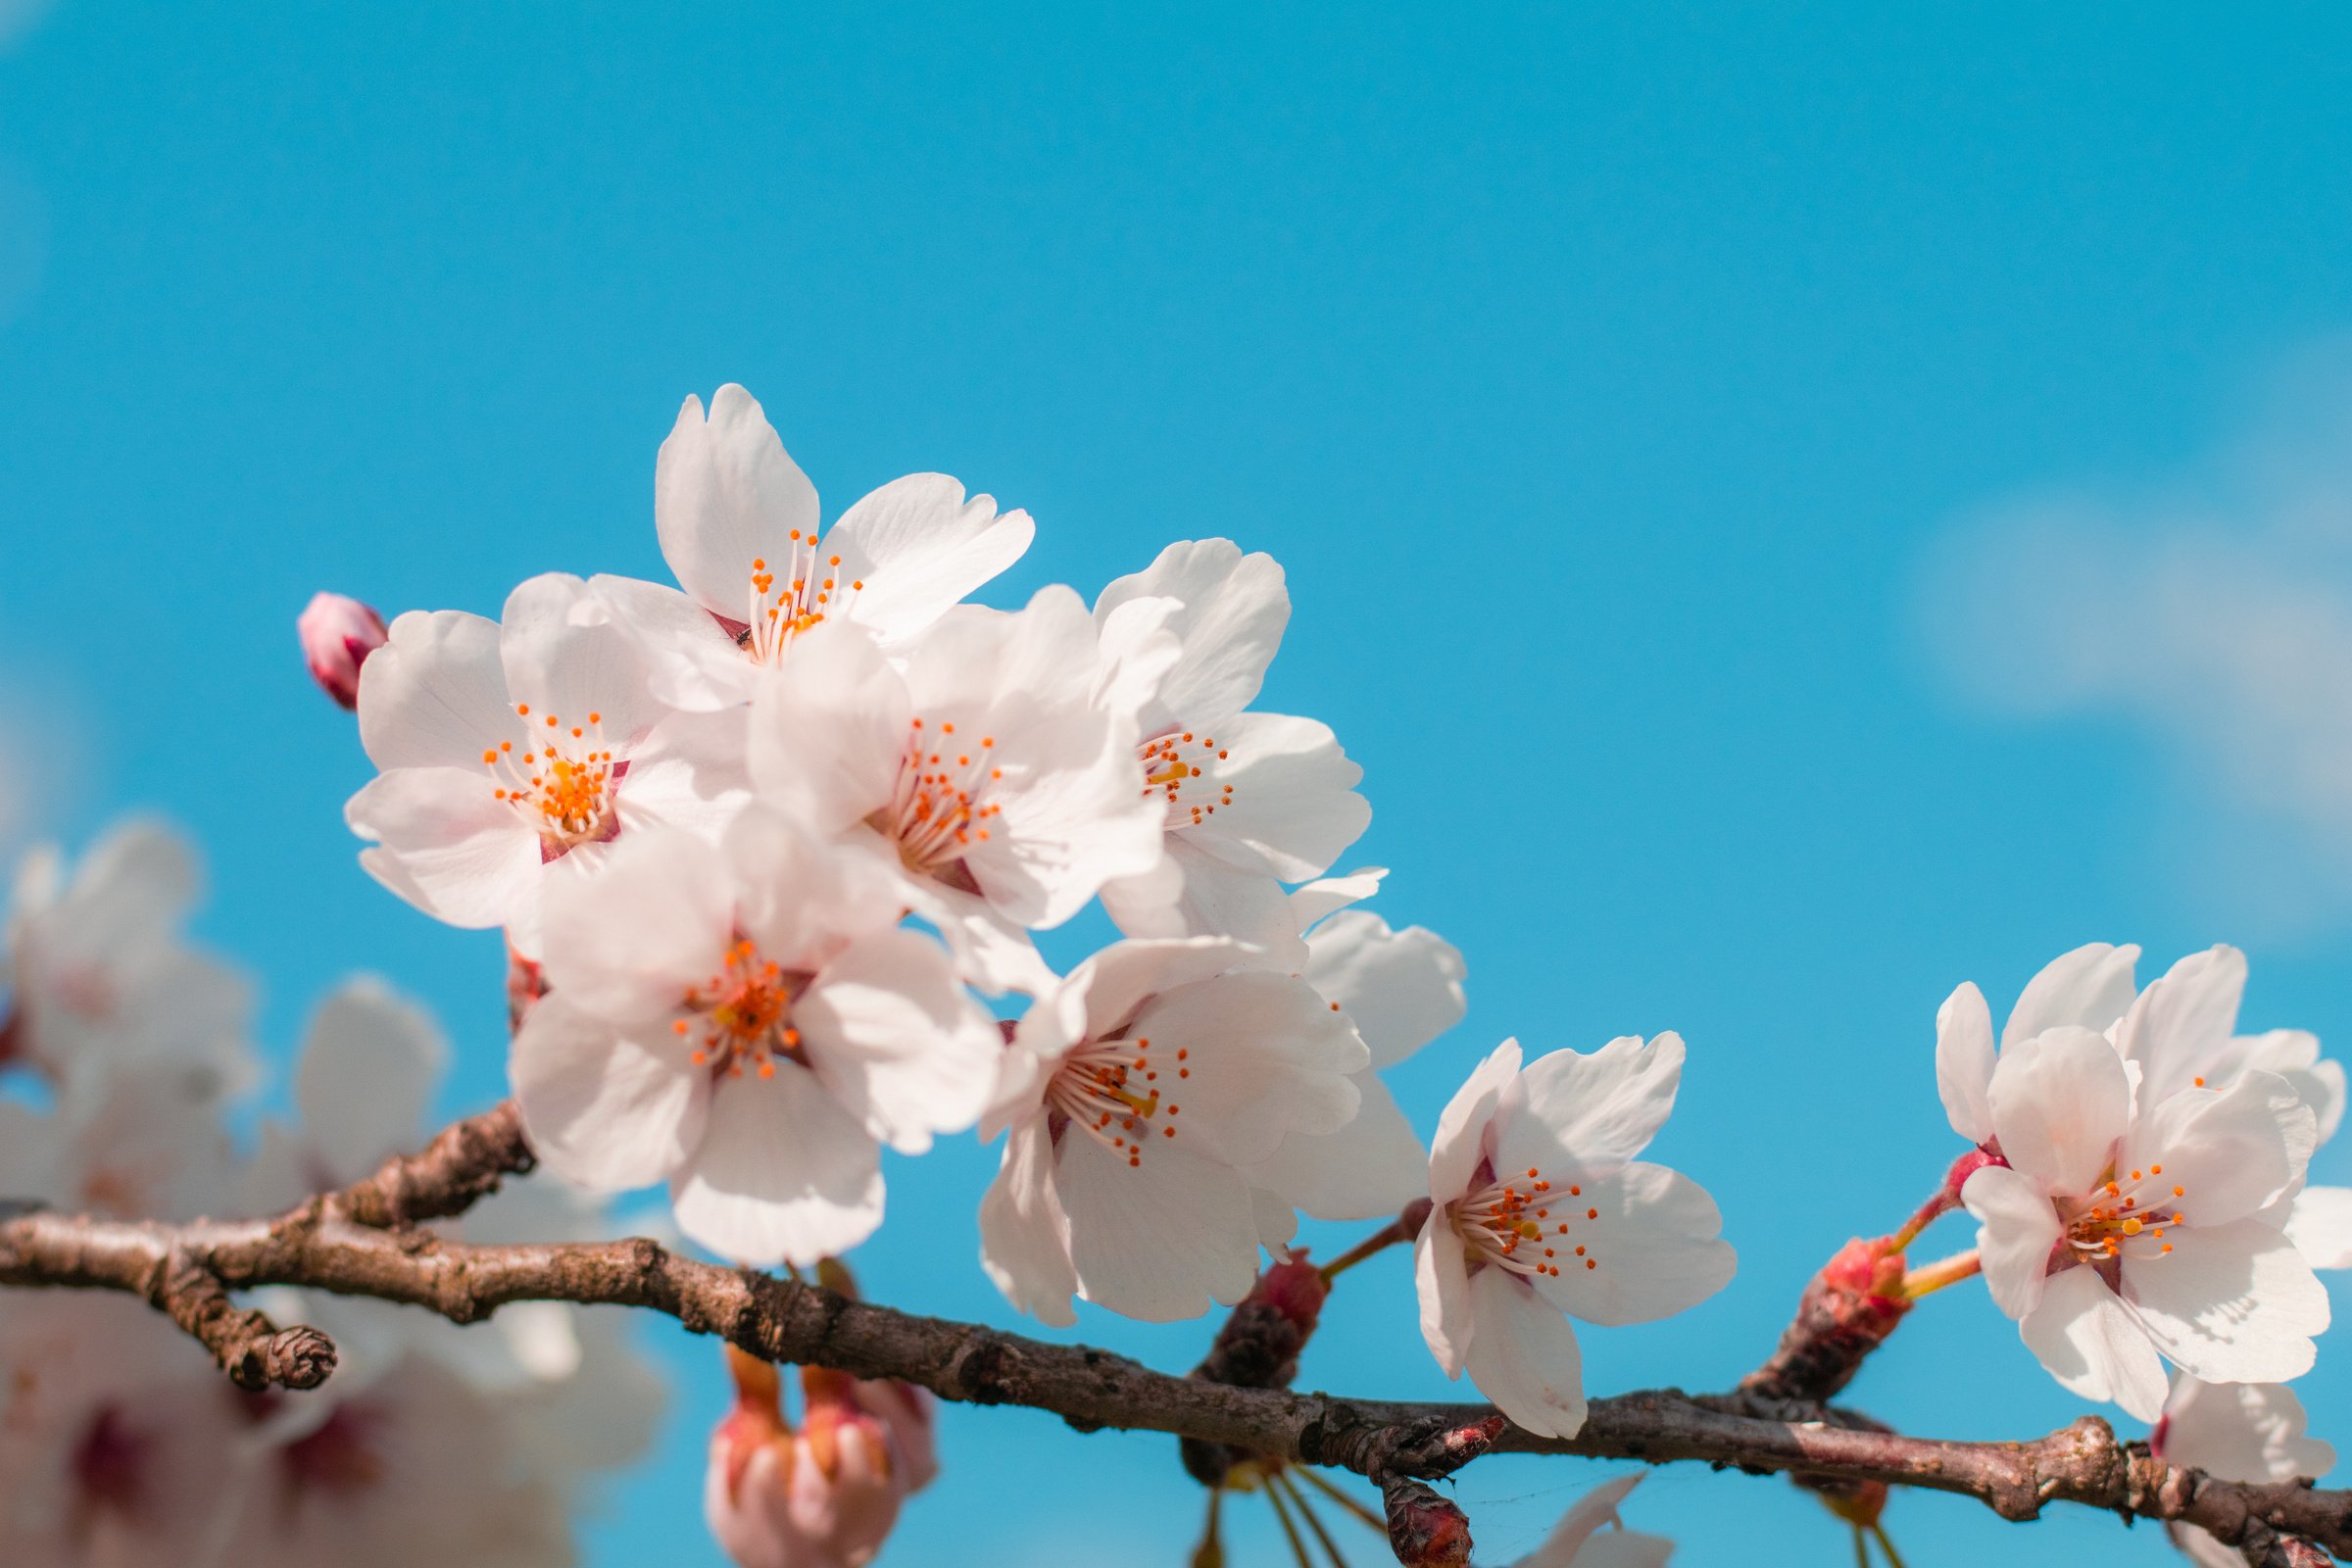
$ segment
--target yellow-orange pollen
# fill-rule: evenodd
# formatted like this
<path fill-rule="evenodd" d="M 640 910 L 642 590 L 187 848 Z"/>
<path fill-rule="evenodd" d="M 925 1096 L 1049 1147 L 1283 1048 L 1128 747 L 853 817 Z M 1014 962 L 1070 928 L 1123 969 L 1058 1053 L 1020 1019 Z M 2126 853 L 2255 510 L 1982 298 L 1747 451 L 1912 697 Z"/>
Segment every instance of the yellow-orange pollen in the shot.
<path fill-rule="evenodd" d="M 727 947 L 717 969 L 684 998 L 683 1012 L 670 1026 L 677 1037 L 690 1045 L 690 1062 L 738 1079 L 752 1071 L 761 1078 L 773 1077 L 776 1057 L 804 1063 L 799 1031 L 790 1024 L 791 1003 L 807 977 L 788 973 L 774 961 L 762 959 L 751 940 L 739 940 Z"/>
<path fill-rule="evenodd" d="M 1448 1206 L 1448 1218 L 1463 1244 L 1468 1266 L 1495 1265 L 1522 1276 L 1560 1276 L 1563 1265 L 1594 1270 L 1598 1260 L 1590 1253 L 1590 1245 L 1572 1241 L 1574 1222 L 1597 1220 L 1597 1208 L 1584 1203 L 1582 1184 L 1556 1185 L 1534 1167 L 1497 1180 Z"/>
<path fill-rule="evenodd" d="M 609 838 L 614 828 L 613 806 L 617 773 L 611 749 L 605 747 L 600 712 L 590 711 L 583 722 L 567 722 L 556 714 L 539 711 L 526 703 L 514 706 L 524 732 L 520 751 L 512 740 L 484 750 L 480 760 L 493 775 L 495 798 L 510 805 L 539 835 L 550 858 L 577 845 Z"/>
<path fill-rule="evenodd" d="M 1220 765 L 1230 761 L 1230 749 L 1210 736 L 1190 730 L 1172 731 L 1142 743 L 1139 748 L 1146 796 L 1160 795 L 1166 803 L 1166 826 L 1169 831 L 1201 824 L 1221 807 L 1231 807 L 1235 786 L 1219 780 Z"/>
<path fill-rule="evenodd" d="M 1154 1135 L 1163 1142 L 1177 1138 L 1180 1104 L 1173 1097 L 1192 1073 L 1189 1048 L 1153 1050 L 1149 1038 L 1101 1040 L 1085 1043 L 1065 1056 L 1049 1081 L 1044 1099 L 1048 1109 L 1138 1167 Z"/>
<path fill-rule="evenodd" d="M 774 663 L 795 636 L 822 622 L 828 614 L 845 609 L 864 587 L 861 579 L 842 580 L 840 554 L 820 555 L 816 532 L 793 529 L 786 559 L 772 564 L 764 558 L 755 558 L 749 579 L 748 628 L 740 640 L 748 655 L 761 663 Z"/>
<path fill-rule="evenodd" d="M 2127 1256 L 2137 1259 L 2169 1253 L 2174 1248 L 2165 1238 L 2168 1227 L 2184 1224 L 2185 1184 L 2165 1177 L 2161 1163 L 2143 1167 L 2110 1171 L 2087 1198 L 2078 1201 L 2070 1212 L 2062 1208 L 2060 1218 L 2067 1223 L 2066 1244 L 2082 1261 L 2098 1262 Z"/>
<path fill-rule="evenodd" d="M 992 821 L 1002 815 L 1002 807 L 985 798 L 1003 776 L 994 737 L 959 735 L 955 722 L 929 723 L 919 716 L 912 719 L 898 777 L 894 802 L 877 823 L 897 842 L 903 862 L 911 870 L 928 873 L 947 867 L 993 835 Z"/>

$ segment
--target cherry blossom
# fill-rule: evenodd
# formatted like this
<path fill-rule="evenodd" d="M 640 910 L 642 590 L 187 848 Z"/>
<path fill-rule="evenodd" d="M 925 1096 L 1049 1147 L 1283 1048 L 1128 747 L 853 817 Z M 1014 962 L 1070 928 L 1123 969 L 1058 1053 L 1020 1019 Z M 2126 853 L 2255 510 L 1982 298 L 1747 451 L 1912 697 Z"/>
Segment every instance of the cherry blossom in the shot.
<path fill-rule="evenodd" d="M 688 396 L 658 459 L 655 519 L 662 552 L 683 592 L 627 578 L 600 577 L 595 582 L 646 643 L 654 690 L 666 702 L 688 710 L 721 709 L 750 699 L 759 670 L 775 664 L 801 633 L 832 619 L 864 626 L 888 647 L 901 644 L 1020 558 L 1035 532 L 1025 512 L 999 514 L 991 497 L 967 497 L 959 482 L 941 474 L 914 474 L 893 481 L 859 500 L 820 536 L 817 491 L 787 453 L 757 401 L 740 385 L 727 384 L 713 396 L 707 418 L 700 398 Z"/>
<path fill-rule="evenodd" d="M 2329 1321 L 2327 1296 L 2307 1262 L 2262 1212 L 2300 1182 L 2315 1141 L 2315 1118 L 2284 1079 L 2248 1070 L 2226 1089 L 2189 1086 L 2154 1102 L 2135 1097 L 2132 1073 L 2108 1038 L 2086 1027 L 2061 1025 L 2002 1051 L 1985 1096 L 1991 1130 L 2005 1161 L 1970 1175 L 1961 1198 L 1980 1224 L 1980 1251 L 1989 1292 L 2053 1377 L 2084 1397 L 2113 1400 L 2142 1419 L 2155 1420 L 2165 1397 L 2164 1359 L 2209 1381 L 2280 1382 L 2309 1369 L 2313 1337 Z"/>
<path fill-rule="evenodd" d="M 532 1008 L 513 1046 L 512 1078 L 535 1147 L 552 1170 L 589 1187 L 612 1192 L 666 1178 L 679 1225 L 704 1246 L 747 1262 L 811 1264 L 863 1239 L 882 1218 L 879 1144 L 919 1153 L 937 1133 L 970 1125 L 983 1107 L 1002 1051 L 1000 1033 L 956 984 L 948 955 L 933 941 L 902 926 L 892 870 L 858 845 L 827 843 L 783 815 L 756 808 L 740 817 L 717 848 L 686 834 L 651 832 L 624 840 L 596 875 L 580 877 L 550 911 L 545 968 L 553 992 Z"/>
<path fill-rule="evenodd" d="M 387 629 L 380 614 L 373 608 L 344 596 L 321 592 L 314 596 L 297 620 L 297 631 L 312 676 L 328 696 L 347 710 L 356 707 L 361 669 L 369 655 L 386 641 Z"/>
<path fill-rule="evenodd" d="M 500 622 L 459 612 L 405 612 L 367 664 L 358 702 L 362 741 L 380 773 L 349 801 L 345 818 L 371 845 L 360 861 L 378 881 L 430 916 L 464 928 L 504 926 L 514 948 L 536 957 L 543 884 L 551 866 L 568 859 L 595 862 L 623 833 L 664 824 L 715 835 L 745 801 L 740 727 L 715 715 L 670 714 L 651 697 L 638 646 L 602 598 L 577 578 L 550 572 L 522 583 L 508 599 Z"/>
<path fill-rule="evenodd" d="M 251 989 L 239 974 L 186 944 L 181 930 L 198 894 L 201 875 L 194 853 L 179 834 L 158 822 L 133 817 L 103 834 L 69 874 L 63 854 L 52 845 L 34 848 L 20 864 L 7 929 L 8 1012 L 0 1030 L 0 1065 L 19 1060 L 56 1081 L 104 1073 L 121 1064 L 181 1080 L 173 1093 L 195 1100 L 220 1101 L 249 1086 L 255 1070 L 246 1033 Z"/>
<path fill-rule="evenodd" d="M 855 624 L 827 625 L 803 636 L 793 658 L 766 677 L 753 706 L 750 767 L 760 796 L 827 830 L 880 842 L 904 872 L 906 899 L 947 936 L 973 982 L 990 991 L 1041 988 L 1052 980 L 1025 934 L 1069 920 L 1109 880 L 1147 870 L 1161 858 L 1161 807 L 1139 790 L 1133 768 L 1137 733 L 1132 711 L 1101 697 L 1101 652 L 1093 620 L 1069 589 L 1050 586 L 1015 613 L 959 606 L 890 660 L 875 639 Z"/>
<path fill-rule="evenodd" d="M 1567 1511 L 1533 1553 L 1519 1560 L 1514 1568 L 1663 1568 L 1673 1554 L 1674 1543 L 1669 1539 L 1626 1530 L 1616 1509 L 1648 1473 L 1638 1470 L 1594 1486 Z"/>
<path fill-rule="evenodd" d="M 1416 925 L 1397 932 L 1370 910 L 1347 909 L 1321 920 L 1307 933 L 1305 981 L 1353 1023 L 1369 1052 L 1368 1065 L 1350 1077 L 1360 1101 L 1356 1114 L 1334 1133 L 1290 1132 L 1272 1155 L 1244 1169 L 1252 1185 L 1290 1208 L 1323 1220 L 1350 1220 L 1392 1215 L 1421 1195 L 1427 1155 L 1400 1108 L 1378 1074 L 1396 1065 L 1460 1021 L 1466 1006 L 1462 984 L 1466 969 L 1460 953 L 1436 934 Z M 1288 1241 L 1292 1229 L 1279 1214 L 1264 1240 L 1273 1245 Z"/>
<path fill-rule="evenodd" d="M 2130 945 L 2087 944 L 2056 958 L 2030 981 L 2013 1008 L 1999 1038 L 2002 1052 L 2052 1027 L 2073 1027 L 2104 1032 L 2115 1027 L 2132 1005 L 2135 994 L 2134 968 L 2141 950 Z M 1993 1135 L 1987 1096 L 1997 1057 L 1989 1011 L 1982 992 L 1972 983 L 1962 983 L 1943 1004 L 1937 1014 L 1936 1071 L 1940 1096 L 1953 1129 L 1974 1144 L 1986 1145 Z"/>
<path fill-rule="evenodd" d="M 1290 607 L 1282 569 L 1268 555 L 1245 555 L 1228 539 L 1170 544 L 1145 571 L 1120 578 L 1104 589 L 1094 608 L 1114 683 L 1140 695 L 1138 760 L 1148 795 L 1163 809 L 1168 855 L 1151 872 L 1114 881 L 1103 890 L 1104 906 L 1128 935 L 1159 937 L 1221 934 L 1274 948 L 1297 942 L 1282 884 L 1320 876 L 1368 826 L 1371 808 L 1353 789 L 1362 775 L 1326 725 L 1312 719 L 1250 711 L 1288 621 Z M 1158 640 L 1173 635 L 1181 652 L 1163 675 Z"/>
<path fill-rule="evenodd" d="M 1254 1284 L 1259 1234 L 1251 1186 L 1242 1169 L 1272 1156 L 1288 1132 L 1334 1133 L 1357 1111 L 1358 1094 L 1349 1076 L 1365 1069 L 1369 1054 L 1350 1022 L 1303 979 L 1260 968 L 1258 954 L 1221 938 L 1120 942 L 1087 959 L 1063 981 L 1040 994 L 1014 1031 L 982 1135 L 1009 1132 L 999 1172 L 982 1204 L 983 1263 L 1010 1301 L 1051 1324 L 1071 1324 L 1073 1294 L 1132 1317 L 1167 1322 L 1241 1300 Z"/>
<path fill-rule="evenodd" d="M 0 1196 L 39 1200 L 54 1207 L 122 1219 L 186 1220 L 220 1211 L 238 1185 L 232 1148 L 220 1121 L 220 1103 L 204 1083 L 127 1063 L 113 1063 L 96 1073 L 80 1074 L 60 1089 L 54 1107 L 42 1110 L 15 1100 L 0 1099 Z"/>
<path fill-rule="evenodd" d="M 816 1367 L 803 1367 L 804 1424 L 796 1434 L 781 1411 L 778 1368 L 730 1347 L 725 1350 L 738 1395 L 734 1407 L 713 1432 L 706 1480 L 705 1514 L 713 1535 L 739 1568 L 858 1568 L 873 1559 L 895 1523 L 905 1496 L 921 1484 L 899 1447 L 892 1426 L 865 1406 L 855 1379 Z"/>
<path fill-rule="evenodd" d="M 2210 1384 L 2179 1376 L 2149 1441 L 2153 1454 L 2168 1463 L 2197 1468 L 2221 1480 L 2254 1482 L 2316 1479 L 2332 1468 L 2336 1456 L 2330 1445 L 2307 1436 L 2308 1416 L 2292 1390 L 2278 1384 Z M 2203 1568 L 2244 1568 L 2245 1556 L 2197 1526 L 2174 1522 L 2167 1526 L 2175 1544 Z"/>
<path fill-rule="evenodd" d="M 1586 1419 L 1580 1350 L 1568 1315 L 1605 1327 L 1650 1321 L 1685 1310 L 1723 1288 L 1736 1266 L 1714 1200 L 1701 1187 L 1667 1167 L 1636 1160 L 1670 1113 L 1679 1085 L 1685 1047 L 1669 1032 L 1647 1042 L 1623 1036 L 1590 1054 L 1558 1050 L 1523 1067 L 1519 1045 L 1508 1040 L 1477 1067 L 1441 1115 L 1428 1161 L 1431 1212 L 1415 1245 L 1423 1338 L 1449 1378 L 1463 1374 L 1510 1420 L 1538 1435 L 1574 1437 Z"/>

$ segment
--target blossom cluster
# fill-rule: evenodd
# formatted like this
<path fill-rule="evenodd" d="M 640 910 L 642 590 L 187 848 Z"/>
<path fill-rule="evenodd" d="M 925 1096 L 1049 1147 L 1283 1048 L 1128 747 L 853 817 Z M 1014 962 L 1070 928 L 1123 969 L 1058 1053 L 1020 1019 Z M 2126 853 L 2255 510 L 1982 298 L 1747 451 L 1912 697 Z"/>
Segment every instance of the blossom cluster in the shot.
<path fill-rule="evenodd" d="M 324 1326 L 341 1351 L 336 1372 L 315 1394 L 240 1394 L 170 1320 L 138 1300 L 74 1293 L 0 1294 L 0 1562 L 47 1565 L 394 1565 L 431 1559 L 518 1568 L 571 1561 L 571 1512 L 603 1476 L 646 1450 L 664 1391 L 615 1321 L 560 1302 L 521 1303 L 476 1331 L 384 1302 L 263 1293 L 280 1320 Z M 172 1219 L 276 1211 L 364 1178 L 386 1156 L 417 1147 L 449 1050 L 437 1025 L 416 1004 L 369 976 L 344 983 L 314 1013 L 293 1079 L 293 1119 L 265 1121 L 252 1142 L 231 1136 L 259 1080 L 244 979 L 181 934 L 199 880 L 193 855 L 166 828 L 139 820 L 116 828 L 72 868 L 52 850 L 36 851 L 22 866 L 6 932 L 9 1009 L 0 1037 L 0 1196 L 103 1217 Z M 525 1180 L 474 1207 L 461 1231 L 475 1241 L 589 1239 L 605 1230 L 597 1206 L 564 1186 Z"/>

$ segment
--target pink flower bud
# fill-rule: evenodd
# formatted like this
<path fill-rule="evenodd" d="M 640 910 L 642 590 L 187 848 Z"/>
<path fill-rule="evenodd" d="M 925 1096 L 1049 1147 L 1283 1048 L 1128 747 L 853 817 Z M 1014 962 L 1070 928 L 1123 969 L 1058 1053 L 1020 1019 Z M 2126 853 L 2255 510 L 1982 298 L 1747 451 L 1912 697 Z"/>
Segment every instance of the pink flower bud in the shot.
<path fill-rule="evenodd" d="M 1385 1515 L 1391 1545 L 1398 1561 L 1410 1568 L 1464 1568 L 1473 1547 L 1466 1516 L 1457 1505 L 1421 1481 L 1394 1478 L 1384 1483 Z"/>
<path fill-rule="evenodd" d="M 906 1467 L 896 1458 L 888 1425 L 857 1403 L 855 1379 L 818 1368 L 802 1369 L 806 1412 L 802 1432 L 794 1434 L 780 1410 L 780 1377 L 775 1367 L 729 1347 L 727 1356 L 738 1390 L 737 1405 L 713 1432 L 706 1483 L 706 1518 L 715 1539 L 739 1568 L 858 1568 L 873 1559 L 895 1523 L 906 1488 Z"/>
<path fill-rule="evenodd" d="M 345 596 L 321 592 L 316 595 L 298 618 L 297 629 L 310 671 L 323 691 L 347 710 L 356 707 L 361 668 L 368 656 L 387 640 L 386 625 L 379 613 L 370 607 Z"/>

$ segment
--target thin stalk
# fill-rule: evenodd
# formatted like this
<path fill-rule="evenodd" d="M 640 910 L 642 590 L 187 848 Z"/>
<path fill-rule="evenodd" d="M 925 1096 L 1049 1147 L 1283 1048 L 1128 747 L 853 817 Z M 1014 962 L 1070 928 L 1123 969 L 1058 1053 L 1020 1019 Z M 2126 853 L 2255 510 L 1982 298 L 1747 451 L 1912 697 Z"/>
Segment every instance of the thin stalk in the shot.
<path fill-rule="evenodd" d="M 1313 1467 L 1299 1467 L 1294 1473 L 1306 1481 L 1385 1539 L 1388 1535 L 1385 1520 L 1368 1506 L 1325 1478 Z"/>
<path fill-rule="evenodd" d="M 1269 1477 L 1265 1492 L 1291 1547 L 1298 1568 L 1314 1568 L 1298 1531 L 1291 1517 L 1282 1495 Z"/>
<path fill-rule="evenodd" d="M 1298 1489 L 1293 1470 L 1276 1475 L 1274 1482 L 1283 1488 L 1324 1551 L 1332 1568 L 1348 1568 L 1346 1559 L 1309 1504 L 1309 1499 Z"/>
<path fill-rule="evenodd" d="M 1414 1240 L 1427 1216 L 1429 1205 L 1425 1200 L 1411 1204 L 1394 1220 L 1322 1267 L 1319 1273 L 1327 1286 L 1341 1274 L 1356 1264 L 1396 1244 Z"/>
<path fill-rule="evenodd" d="M 1856 1568 L 1872 1568 L 1867 1544 L 1868 1539 L 1864 1527 L 1857 1524 L 1852 1527 L 1852 1542 Z"/>
<path fill-rule="evenodd" d="M 1221 1503 L 1226 1488 L 1219 1486 L 1209 1489 L 1203 1535 L 1191 1559 L 1192 1568 L 1224 1568 L 1224 1557 L 1220 1533 Z"/>
<path fill-rule="evenodd" d="M 1874 1522 L 1871 1529 L 1890 1568 L 1906 1568 L 1903 1560 L 1896 1550 L 1883 1523 Z"/>
<path fill-rule="evenodd" d="M 1902 1283 L 1905 1297 L 1915 1299 L 1980 1273 L 1982 1264 L 1978 1250 L 1972 1249 L 1907 1272 Z"/>

